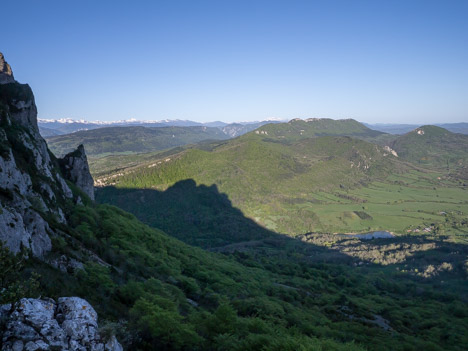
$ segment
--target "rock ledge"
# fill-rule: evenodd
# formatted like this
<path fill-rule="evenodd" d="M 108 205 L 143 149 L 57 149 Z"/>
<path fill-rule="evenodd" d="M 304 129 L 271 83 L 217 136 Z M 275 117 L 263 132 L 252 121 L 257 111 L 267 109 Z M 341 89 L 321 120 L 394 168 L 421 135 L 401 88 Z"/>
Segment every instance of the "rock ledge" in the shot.
<path fill-rule="evenodd" d="M 0 336 L 3 342 L 1 350 L 8 351 L 60 350 L 97 351 L 123 351 L 122 347 L 113 335 L 108 341 L 102 339 L 98 331 L 97 314 L 93 308 L 87 301 L 77 297 L 62 297 L 56 301 L 46 298 L 41 299 L 25 298 L 21 299 L 15 308 L 11 312 L 11 305 L 0 306 L 0 322 L 4 322 Z"/>

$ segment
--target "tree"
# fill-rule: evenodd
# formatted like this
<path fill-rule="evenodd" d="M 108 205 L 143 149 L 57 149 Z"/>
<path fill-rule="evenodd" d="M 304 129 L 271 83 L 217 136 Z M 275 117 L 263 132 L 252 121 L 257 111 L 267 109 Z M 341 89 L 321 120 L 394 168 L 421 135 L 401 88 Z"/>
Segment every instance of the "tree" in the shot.
<path fill-rule="evenodd" d="M 13 303 L 24 297 L 33 295 L 37 290 L 39 286 L 38 280 L 39 276 L 34 272 L 29 279 L 24 279 L 25 253 L 14 254 L 0 242 L 0 304 Z"/>

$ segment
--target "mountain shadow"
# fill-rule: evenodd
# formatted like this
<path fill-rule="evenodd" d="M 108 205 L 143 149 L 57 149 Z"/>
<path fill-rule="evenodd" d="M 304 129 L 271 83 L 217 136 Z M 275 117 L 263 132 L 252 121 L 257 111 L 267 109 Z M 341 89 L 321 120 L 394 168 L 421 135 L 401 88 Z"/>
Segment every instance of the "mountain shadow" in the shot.
<path fill-rule="evenodd" d="M 109 203 L 117 206 L 133 214 L 143 222 L 153 227 L 159 228 L 169 234 L 187 243 L 207 249 L 247 241 L 271 238 L 277 234 L 262 227 L 250 218 L 246 218 L 240 210 L 234 207 L 226 194 L 220 193 L 216 185 L 207 186 L 203 185 L 197 186 L 193 179 L 186 179 L 176 183 L 165 191 L 161 191 L 150 189 L 138 189 L 118 188 L 110 186 L 98 189 L 97 193 L 97 201 L 101 203 Z"/>
<path fill-rule="evenodd" d="M 96 192 L 97 202 L 113 204 L 135 215 L 138 219 L 151 226 L 162 230 L 168 234 L 186 243 L 213 251 L 227 254 L 242 253 L 258 258 L 265 257 L 297 261 L 297 257 L 293 258 L 287 256 L 298 255 L 302 257 L 299 261 L 313 263 L 324 262 L 350 265 L 363 264 L 369 266 L 397 266 L 420 277 L 433 277 L 443 273 L 448 273 L 452 280 L 466 275 L 463 262 L 468 252 L 466 245 L 448 241 L 442 236 L 435 237 L 419 236 L 402 236 L 386 239 L 364 240 L 344 235 L 310 233 L 293 238 L 264 228 L 253 220 L 244 216 L 242 211 L 234 207 L 226 194 L 219 192 L 217 185 L 197 185 L 193 179 L 187 179 L 178 182 L 164 191 L 149 189 L 117 188 L 112 186 L 101 188 Z"/>
<path fill-rule="evenodd" d="M 184 241 L 225 255 L 214 255 L 192 247 L 187 253 L 190 259 L 183 267 L 184 275 L 191 271 L 208 279 L 217 274 L 213 270 L 202 274 L 195 261 L 206 254 L 212 265 L 220 258 L 250 273 L 237 274 L 230 281 L 233 285 L 227 289 L 230 295 L 235 287 L 243 286 L 231 300 L 241 316 L 248 318 L 263 316 L 267 320 L 279 313 L 292 326 L 316 331 L 308 326 L 326 322 L 333 331 L 323 330 L 334 337 L 351 336 L 357 344 L 363 344 L 370 350 L 403 350 L 405 344 L 413 346 L 422 340 L 429 343 L 421 349 L 428 349 L 437 344 L 448 350 L 464 344 L 466 321 L 466 275 L 463 258 L 467 256 L 464 245 L 411 236 L 386 239 L 364 240 L 321 234 L 310 234 L 299 240 L 267 230 L 243 215 L 241 211 L 233 207 L 227 196 L 219 192 L 217 186 L 196 185 L 195 180 L 185 179 L 164 190 L 105 187 L 97 190 L 97 201 L 114 204 L 132 213 L 148 224 Z M 212 291 L 205 295 L 191 289 L 187 297 L 202 307 Z M 238 279 L 245 279 L 245 274 L 262 283 L 259 290 L 254 290 L 243 281 L 241 285 L 237 284 Z M 167 242 L 157 243 L 169 250 L 181 250 L 167 237 Z M 283 301 L 287 301 L 304 312 L 299 314 L 289 307 L 282 307 Z M 149 252 L 162 250 L 156 246 L 148 247 Z M 388 343 L 396 338 L 400 339 L 397 346 Z M 317 319 L 317 311 L 327 319 Z M 438 328 L 426 328 L 429 322 Z M 146 242 L 139 243 L 146 248 Z M 381 345 L 391 345 L 387 349 Z M 213 284 L 208 287 L 215 289 Z"/>

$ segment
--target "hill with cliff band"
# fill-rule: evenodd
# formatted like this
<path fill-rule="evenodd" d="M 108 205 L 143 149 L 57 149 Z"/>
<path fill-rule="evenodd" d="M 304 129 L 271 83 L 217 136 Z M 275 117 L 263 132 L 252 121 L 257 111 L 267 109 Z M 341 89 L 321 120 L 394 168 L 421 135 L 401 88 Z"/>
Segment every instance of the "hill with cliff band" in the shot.
<path fill-rule="evenodd" d="M 391 143 L 391 147 L 403 158 L 419 165 L 447 169 L 455 169 L 468 165 L 468 136 L 463 134 L 453 133 L 441 127 L 426 125 L 417 128 L 399 137 Z"/>

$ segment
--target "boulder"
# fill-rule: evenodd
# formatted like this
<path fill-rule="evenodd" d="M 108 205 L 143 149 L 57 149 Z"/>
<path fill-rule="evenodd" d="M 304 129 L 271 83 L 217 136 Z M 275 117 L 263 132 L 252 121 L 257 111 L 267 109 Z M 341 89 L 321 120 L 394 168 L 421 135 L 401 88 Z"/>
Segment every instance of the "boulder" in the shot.
<path fill-rule="evenodd" d="M 62 297 L 56 301 L 46 298 L 41 299 L 23 298 L 11 310 L 11 305 L 4 305 L 0 307 L 0 318 L 4 320 L 5 325 L 2 337 L 3 345 L 2 350 L 6 351 L 37 350 L 64 350 L 101 351 L 123 351 L 122 347 L 114 335 L 107 340 L 102 339 L 98 330 L 98 316 L 94 309 L 87 301 L 77 297 Z"/>

